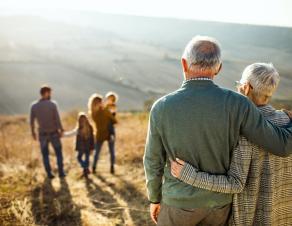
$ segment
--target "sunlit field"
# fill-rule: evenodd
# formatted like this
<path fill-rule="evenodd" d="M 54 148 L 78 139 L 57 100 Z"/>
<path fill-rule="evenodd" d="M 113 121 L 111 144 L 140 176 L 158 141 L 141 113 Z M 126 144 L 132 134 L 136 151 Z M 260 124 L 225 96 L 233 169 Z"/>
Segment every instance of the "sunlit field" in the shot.
<path fill-rule="evenodd" d="M 152 225 L 148 212 L 148 204 L 146 196 L 142 159 L 147 128 L 147 121 L 148 115 L 144 113 L 124 113 L 119 116 L 119 123 L 117 127 L 117 168 L 114 176 L 109 173 L 109 157 L 107 145 L 103 146 L 102 155 L 96 175 L 89 174 L 89 180 L 81 177 L 82 171 L 77 162 L 73 148 L 73 138 L 63 138 L 63 152 L 67 177 L 61 180 L 57 177 L 52 180 L 46 179 L 41 160 L 41 156 L 38 144 L 31 139 L 26 116 L 19 116 L 15 117 L 3 116 L 0 119 L 1 130 L 0 145 L 0 225 L 99 225 Z M 62 115 L 65 129 L 72 129 L 75 125 L 77 111 Z M 55 157 L 51 148 L 51 164 L 56 170 Z"/>
<path fill-rule="evenodd" d="M 109 172 L 109 159 L 108 146 L 104 144 L 96 175 L 89 174 L 89 180 L 82 177 L 82 171 L 77 162 L 74 149 L 74 138 L 62 138 L 65 169 L 67 174 L 66 178 L 62 180 L 58 178 L 51 180 L 46 179 L 42 163 L 38 142 L 33 141 L 30 136 L 30 132 L 26 116 L 0 116 L 0 123 L 0 225 L 86 225 L 90 226 L 109 225 L 153 225 L 149 216 L 142 160 L 147 130 L 148 118 L 148 113 L 121 113 L 118 118 L 119 122 L 117 126 L 117 162 L 116 173 L 113 177 Z M 63 115 L 62 119 L 65 129 L 69 130 L 75 127 L 77 111 L 73 111 Z M 279 109 L 283 108 L 292 109 L 291 103 L 274 103 L 272 104 Z M 55 156 L 51 148 L 51 163 L 57 176 Z"/>
<path fill-rule="evenodd" d="M 292 1 L 280 0 L 271 2 L 262 0 L 233 1 L 229 0 L 213 1 L 206 0 L 158 1 L 151 0 L 143 1 L 126 0 L 122 1 L 80 0 L 26 0 L 0 0 L 0 173 L 0 226 L 142 226 L 155 225 L 150 218 L 143 165 L 143 157 L 147 132 L 149 111 L 155 100 L 179 88 L 188 75 L 182 68 L 182 55 L 187 43 L 198 35 L 214 37 L 220 44 L 221 52 L 217 51 L 216 61 L 222 68 L 214 78 L 214 83 L 220 87 L 235 91 L 245 66 L 258 62 L 272 63 L 280 75 L 280 83 L 272 98 L 271 103 L 275 108 L 292 110 L 292 22 L 291 18 Z M 105 94 L 111 91 L 117 93 L 118 123 L 116 127 L 116 166 L 114 176 L 110 172 L 110 156 L 107 143 L 103 144 L 96 174 L 90 174 L 88 178 L 84 177 L 83 170 L 78 163 L 73 137 L 62 138 L 64 165 L 66 177 L 61 180 L 58 176 L 55 152 L 50 146 L 50 161 L 55 178 L 51 180 L 46 178 L 39 142 L 32 139 L 27 113 L 33 100 L 40 99 L 39 90 L 44 84 L 52 88 L 52 99 L 56 100 L 64 130 L 69 131 L 75 128 L 79 110 L 88 111 L 88 98 L 95 93 L 103 95 L 104 104 L 109 104 Z M 203 66 L 195 77 L 205 77 Z M 198 66 L 196 60 L 187 66 Z M 92 163 L 94 153 L 90 154 L 90 163 Z"/>

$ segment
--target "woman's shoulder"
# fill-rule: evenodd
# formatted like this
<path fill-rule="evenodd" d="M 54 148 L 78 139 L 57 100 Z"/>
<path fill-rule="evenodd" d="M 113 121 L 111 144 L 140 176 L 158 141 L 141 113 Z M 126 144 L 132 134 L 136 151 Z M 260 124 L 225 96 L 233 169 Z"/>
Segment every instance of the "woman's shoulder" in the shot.
<path fill-rule="evenodd" d="M 259 107 L 260 112 L 262 113 L 265 118 L 278 126 L 284 126 L 288 125 L 291 121 L 291 119 L 287 113 L 286 114 L 284 110 L 277 110 L 273 107 L 270 105 L 264 105 L 266 106 Z"/>

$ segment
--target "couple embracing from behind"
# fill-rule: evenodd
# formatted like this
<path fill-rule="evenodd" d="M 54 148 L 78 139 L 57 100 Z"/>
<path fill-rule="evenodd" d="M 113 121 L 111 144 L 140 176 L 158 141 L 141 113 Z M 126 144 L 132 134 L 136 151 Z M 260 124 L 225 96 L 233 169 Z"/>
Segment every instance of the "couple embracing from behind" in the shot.
<path fill-rule="evenodd" d="M 218 42 L 210 37 L 197 36 L 190 41 L 186 47 L 181 61 L 185 79 L 180 89 L 161 98 L 155 102 L 151 110 L 144 159 L 144 164 L 151 216 L 154 222 L 160 226 L 229 225 L 292 225 L 292 156 L 292 130 L 289 112 L 277 111 L 268 103 L 279 82 L 279 75 L 272 64 L 258 63 L 250 65 L 244 70 L 241 80 L 237 83 L 238 93 L 217 86 L 213 81 L 214 77 L 218 74 L 222 67 L 221 52 Z"/>

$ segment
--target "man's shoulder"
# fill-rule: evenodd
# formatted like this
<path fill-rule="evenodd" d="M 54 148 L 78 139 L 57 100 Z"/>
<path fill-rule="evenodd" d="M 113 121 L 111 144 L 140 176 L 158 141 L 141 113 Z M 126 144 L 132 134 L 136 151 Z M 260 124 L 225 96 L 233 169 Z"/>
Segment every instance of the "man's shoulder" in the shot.
<path fill-rule="evenodd" d="M 57 106 L 58 104 L 56 100 L 48 100 L 48 102 L 52 105 Z"/>
<path fill-rule="evenodd" d="M 38 109 L 41 105 L 41 100 L 36 100 L 32 102 L 31 105 L 31 109 Z"/>
<path fill-rule="evenodd" d="M 168 104 L 174 100 L 177 99 L 177 95 L 179 91 L 180 90 L 175 90 L 177 91 L 172 92 L 161 97 L 157 100 L 156 100 L 152 106 L 152 110 L 150 111 L 156 111 L 162 109 L 163 107 L 164 106 Z"/>
<path fill-rule="evenodd" d="M 34 108 L 35 108 L 47 106 L 48 107 L 53 107 L 53 108 L 57 107 L 57 102 L 53 100 L 35 100 L 37 101 L 33 101 L 31 105 L 32 110 Z"/>
<path fill-rule="evenodd" d="M 231 101 L 240 105 L 245 104 L 249 104 L 250 102 L 250 100 L 245 96 L 240 93 L 234 91 L 226 88 L 218 87 L 222 93 L 224 95 Z"/>
<path fill-rule="evenodd" d="M 217 87 L 223 94 L 228 95 L 232 97 L 242 99 L 240 98 L 244 98 L 246 97 L 238 92 L 236 92 L 230 89 L 223 87 L 217 86 Z"/>
<path fill-rule="evenodd" d="M 31 103 L 31 108 L 33 108 L 38 105 L 39 101 L 40 100 L 36 100 Z"/>
<path fill-rule="evenodd" d="M 58 105 L 56 101 L 54 100 L 45 100 L 44 105 L 48 107 L 53 109 L 57 109 Z"/>

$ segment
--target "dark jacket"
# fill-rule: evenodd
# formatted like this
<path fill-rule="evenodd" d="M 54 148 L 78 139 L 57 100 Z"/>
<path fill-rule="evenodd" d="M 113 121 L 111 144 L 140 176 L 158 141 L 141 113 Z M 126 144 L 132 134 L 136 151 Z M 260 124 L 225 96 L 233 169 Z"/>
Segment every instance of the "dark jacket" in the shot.
<path fill-rule="evenodd" d="M 77 133 L 76 138 L 75 149 L 76 151 L 87 152 L 94 149 L 94 139 L 93 130 L 91 126 L 90 129 L 90 135 L 88 139 L 83 138 L 80 134 L 78 130 Z"/>

